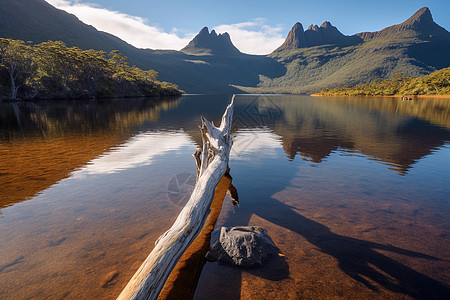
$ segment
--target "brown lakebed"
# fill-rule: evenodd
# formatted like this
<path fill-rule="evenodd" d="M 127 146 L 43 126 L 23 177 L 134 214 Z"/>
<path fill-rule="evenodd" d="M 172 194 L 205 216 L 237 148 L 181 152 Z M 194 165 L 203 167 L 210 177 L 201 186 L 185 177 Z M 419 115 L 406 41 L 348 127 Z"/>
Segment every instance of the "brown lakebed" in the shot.
<path fill-rule="evenodd" d="M 449 294 L 450 272 L 449 258 L 450 135 L 448 99 L 420 99 L 413 101 L 385 98 L 355 98 L 292 96 L 248 96 L 237 96 L 230 164 L 233 182 L 240 194 L 240 207 L 234 208 L 226 197 L 216 226 L 255 225 L 263 226 L 283 253 L 261 268 L 246 270 L 206 262 L 194 298 L 198 299 L 349 298 L 443 298 Z M 145 99 L 84 102 L 2 103 L 0 146 L 0 185 L 2 201 L 0 220 L 0 299 L 7 299 L 100 299 L 115 299 L 150 251 L 157 237 L 170 227 L 178 214 L 195 180 L 195 163 L 191 155 L 200 141 L 198 126 L 201 115 L 218 122 L 231 96 L 210 96 L 204 95 L 161 100 Z"/>

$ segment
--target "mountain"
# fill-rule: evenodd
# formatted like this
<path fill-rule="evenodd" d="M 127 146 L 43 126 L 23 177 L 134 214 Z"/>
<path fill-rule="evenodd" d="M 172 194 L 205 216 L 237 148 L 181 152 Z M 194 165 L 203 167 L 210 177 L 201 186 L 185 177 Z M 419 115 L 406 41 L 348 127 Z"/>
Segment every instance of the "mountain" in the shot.
<path fill-rule="evenodd" d="M 180 51 L 164 50 L 138 49 L 116 37 L 83 23 L 74 16 L 52 6 L 43 0 L 2 0 L 0 7 L 0 37 L 19 39 L 37 43 L 49 40 L 61 40 L 71 46 L 77 46 L 83 49 L 92 49 L 109 51 L 117 49 L 129 58 L 129 63 L 144 69 L 153 69 L 159 72 L 159 80 L 172 82 L 188 93 L 225 93 L 246 92 L 309 93 L 344 85 L 354 85 L 369 82 L 376 78 L 388 78 L 400 72 L 407 76 L 418 76 L 428 74 L 436 70 L 450 66 L 450 33 L 435 23 L 428 8 L 422 8 L 404 22 L 376 32 L 365 32 L 350 36 L 345 35 L 329 22 L 324 22 L 321 26 L 311 25 L 305 31 L 301 23 L 296 23 L 281 46 L 268 56 L 243 54 L 235 47 L 227 33 L 219 34 L 204 27 L 189 44 Z"/>
<path fill-rule="evenodd" d="M 305 32 L 302 25 L 299 21 L 295 24 L 289 33 L 285 41 L 275 52 L 283 51 L 287 50 L 317 46 L 329 44 L 333 44 L 343 46 L 357 43 L 362 41 L 361 37 L 353 36 L 345 36 L 336 28 L 330 22 L 326 21 L 319 27 L 316 25 L 310 25 Z"/>
<path fill-rule="evenodd" d="M 125 52 L 135 50 L 132 46 L 112 35 L 104 32 L 100 32 L 93 27 L 80 22 L 75 16 L 64 11 L 57 9 L 43 0 L 2 0 L 0 7 L 0 37 L 5 37 L 38 43 L 50 40 L 56 41 L 61 40 L 70 46 L 77 46 L 83 49 L 88 48 L 107 51 L 118 50 Z"/>
<path fill-rule="evenodd" d="M 380 31 L 376 32 L 365 32 L 357 34 L 357 35 L 365 40 L 377 38 L 393 36 L 394 35 L 403 34 L 409 31 L 426 36 L 428 35 L 445 37 L 445 35 L 448 35 L 448 31 L 443 28 L 434 22 L 432 15 L 428 7 L 424 7 L 419 10 L 412 16 L 404 22 L 400 24 L 388 27 Z"/>
<path fill-rule="evenodd" d="M 73 15 L 52 6 L 43 0 L 2 0 L 0 7 L 0 37 L 18 39 L 37 43 L 49 40 L 60 40 L 71 46 L 75 46 L 85 49 L 92 49 L 108 51 L 117 50 L 129 58 L 129 63 L 144 69 L 153 69 L 159 72 L 158 80 L 171 82 L 177 84 L 179 88 L 189 93 L 231 93 L 239 91 L 231 85 L 255 86 L 259 81 L 259 73 L 270 77 L 283 75 L 286 70 L 281 64 L 269 57 L 243 54 L 233 45 L 227 33 L 217 35 L 213 30 L 210 34 L 207 28 L 203 29 L 183 51 L 139 49 L 110 34 L 99 31 L 93 27 L 83 23 Z"/>
<path fill-rule="evenodd" d="M 209 33 L 208 27 L 204 27 L 189 43 L 186 47 L 184 47 L 181 51 L 188 54 L 208 54 L 225 55 L 229 55 L 242 54 L 233 44 L 228 33 L 219 34 L 218 36 L 214 29 Z"/>
<path fill-rule="evenodd" d="M 346 85 L 352 86 L 369 82 L 377 78 L 386 79 L 397 73 L 401 73 L 405 76 L 419 76 L 428 74 L 436 70 L 450 66 L 450 33 L 434 22 L 430 10 L 425 7 L 418 11 L 404 22 L 376 32 L 365 32 L 350 36 L 343 35 L 333 26 L 329 22 L 325 22 L 321 27 L 311 25 L 305 32 L 300 22 L 294 25 L 282 46 L 269 55 L 286 67 L 287 71 L 282 77 L 267 77 L 261 76 L 261 81 L 257 87 L 238 87 L 244 91 L 256 93 L 266 92 L 275 93 L 311 93 L 322 89 Z"/>

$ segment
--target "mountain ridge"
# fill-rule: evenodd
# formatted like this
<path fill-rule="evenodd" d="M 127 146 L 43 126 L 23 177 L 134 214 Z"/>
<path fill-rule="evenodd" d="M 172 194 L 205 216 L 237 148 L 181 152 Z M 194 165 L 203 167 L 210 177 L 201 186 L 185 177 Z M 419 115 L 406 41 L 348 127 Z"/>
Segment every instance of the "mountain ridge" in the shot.
<path fill-rule="evenodd" d="M 450 33 L 446 29 L 440 26 L 434 22 L 431 12 L 428 7 L 424 7 L 420 9 L 409 18 L 405 21 L 399 24 L 390 26 L 383 29 L 379 31 L 373 32 L 367 32 L 357 33 L 356 35 L 364 39 L 364 40 L 383 37 L 390 35 L 399 33 L 411 30 L 426 35 L 434 34 L 441 35 Z"/>
<path fill-rule="evenodd" d="M 402 23 L 388 27 L 376 32 L 363 32 L 349 37 L 355 40 L 345 44 L 340 44 L 335 42 L 317 44 L 313 46 L 298 45 L 289 47 L 290 42 L 301 41 L 302 28 L 300 23 L 296 23 L 282 46 L 269 55 L 276 60 L 286 66 L 287 73 L 280 77 L 267 77 L 261 76 L 261 80 L 256 87 L 250 87 L 236 86 L 242 90 L 251 93 L 314 93 L 325 88 L 333 88 L 339 86 L 365 84 L 377 78 L 388 79 L 398 72 L 407 77 L 415 77 L 425 75 L 437 70 L 450 66 L 450 33 L 434 22 L 430 11 L 427 7 L 423 7 Z M 317 26 L 310 26 L 310 30 L 319 31 Z M 296 39 L 294 33 L 300 38 Z"/>
<path fill-rule="evenodd" d="M 106 51 L 117 50 L 124 51 L 133 49 L 134 47 L 114 35 L 104 32 L 99 31 L 92 26 L 83 23 L 74 15 L 54 7 L 44 0 L 30 0 L 26 1 L 14 0 L 2 0 L 2 5 L 0 5 L 0 36 L 5 37 L 38 43 L 50 40 L 59 40 L 63 41 L 68 45 L 87 49 L 92 48 L 96 50 L 102 50 Z M 22 20 L 29 20 L 27 23 Z M 16 14 L 20 13 L 20 17 Z"/>
<path fill-rule="evenodd" d="M 294 25 L 283 44 L 269 55 L 251 55 L 240 52 L 233 44 L 228 33 L 218 34 L 205 27 L 181 51 L 167 50 L 138 49 L 114 36 L 96 29 L 79 21 L 75 16 L 55 8 L 43 0 L 3 0 L 0 10 L 0 37 L 20 39 L 26 41 L 31 40 L 36 43 L 48 40 L 61 40 L 70 46 L 107 51 L 118 50 L 129 58 L 130 65 L 135 65 L 143 69 L 153 69 L 159 72 L 161 80 L 172 82 L 188 93 L 227 93 L 246 92 L 309 93 L 338 86 L 366 83 L 376 78 L 389 78 L 393 74 L 401 72 L 406 76 L 416 76 L 428 74 L 438 69 L 450 66 L 450 32 L 434 23 L 430 10 L 424 6 L 404 22 L 375 32 L 364 32 L 349 36 L 344 35 L 327 20 L 321 26 L 311 25 L 305 31 L 300 21 Z"/>
<path fill-rule="evenodd" d="M 347 36 L 343 34 L 334 26 L 329 21 L 325 21 L 320 27 L 312 24 L 305 30 L 303 30 L 303 26 L 299 21 L 294 25 L 288 34 L 283 44 L 274 51 L 275 52 L 301 48 L 305 48 L 330 44 L 334 44 L 342 46 L 354 44 L 362 42 L 361 38 L 354 36 Z"/>
<path fill-rule="evenodd" d="M 38 43 L 49 40 L 61 40 L 69 46 L 76 46 L 82 49 L 91 49 L 109 51 L 118 50 L 127 57 L 130 65 L 135 65 L 142 69 L 153 69 L 159 73 L 159 80 L 171 82 L 177 84 L 179 88 L 189 93 L 234 93 L 240 91 L 231 85 L 236 84 L 248 86 L 255 86 L 259 81 L 260 74 L 272 77 L 282 75 L 286 69 L 278 62 L 268 57 L 236 53 L 232 55 L 228 53 L 199 53 L 195 54 L 172 50 L 139 49 L 110 34 L 99 31 L 93 27 L 85 24 L 72 15 L 62 10 L 57 9 L 43 0 L 3 0 L 0 6 L 0 37 L 11 38 Z M 221 35 L 225 39 L 229 39 L 229 35 Z"/>

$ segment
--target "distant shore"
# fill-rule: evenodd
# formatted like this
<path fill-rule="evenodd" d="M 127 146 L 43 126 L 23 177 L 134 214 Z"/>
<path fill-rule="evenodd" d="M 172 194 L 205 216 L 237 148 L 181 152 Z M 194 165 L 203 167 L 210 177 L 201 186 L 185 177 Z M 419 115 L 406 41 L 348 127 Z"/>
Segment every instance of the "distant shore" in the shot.
<path fill-rule="evenodd" d="M 406 97 L 414 99 L 417 98 L 441 98 L 450 99 L 450 94 L 442 95 L 329 95 L 319 94 L 315 93 L 317 94 L 310 94 L 310 96 L 319 97 L 319 96 L 323 96 L 332 97 L 330 96 L 337 97 L 366 97 L 370 98 L 377 97 L 388 97 L 399 98 Z"/>

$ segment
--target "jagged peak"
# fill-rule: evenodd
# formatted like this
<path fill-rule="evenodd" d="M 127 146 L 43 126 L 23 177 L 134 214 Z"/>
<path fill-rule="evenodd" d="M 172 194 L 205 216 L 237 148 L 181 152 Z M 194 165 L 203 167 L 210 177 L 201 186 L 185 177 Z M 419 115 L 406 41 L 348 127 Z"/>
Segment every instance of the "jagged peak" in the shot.
<path fill-rule="evenodd" d="M 279 51 L 309 47 L 330 44 L 341 45 L 339 46 L 354 44 L 362 40 L 361 38 L 352 36 L 345 36 L 334 26 L 328 21 L 324 21 L 320 27 L 317 25 L 311 24 L 305 32 L 301 23 L 297 22 L 290 31 L 284 43 L 274 51 Z"/>
<path fill-rule="evenodd" d="M 319 27 L 323 28 L 327 28 L 334 27 L 329 21 L 326 21 Z"/>
<path fill-rule="evenodd" d="M 299 22 L 298 22 L 295 24 L 294 25 L 291 30 L 291 31 L 294 30 L 298 30 L 296 29 L 301 28 L 303 31 L 303 25 Z"/>
<path fill-rule="evenodd" d="M 288 34 L 288 36 L 296 35 L 297 36 L 304 33 L 304 29 L 302 24 L 299 22 L 297 22 L 291 29 Z"/>
<path fill-rule="evenodd" d="M 319 31 L 319 27 L 316 25 L 311 24 L 307 29 L 307 30 L 318 31 Z"/>
<path fill-rule="evenodd" d="M 232 54 L 236 54 L 241 52 L 234 46 L 228 33 L 216 34 L 218 33 L 214 30 L 209 31 L 208 27 L 204 27 L 189 43 L 189 44 L 181 50 L 187 53 L 205 53 Z"/>
<path fill-rule="evenodd" d="M 230 37 L 228 33 L 227 32 L 219 34 L 213 29 L 214 30 L 209 31 L 208 27 L 204 26 L 196 36 L 196 37 L 203 36 L 221 37 L 222 35 L 224 38 L 228 38 Z"/>
<path fill-rule="evenodd" d="M 441 27 L 434 22 L 431 12 L 428 7 L 424 7 L 420 9 L 404 22 L 398 25 L 402 29 L 410 29 L 417 30 L 424 33 L 430 33 L 438 29 L 440 32 Z"/>
<path fill-rule="evenodd" d="M 420 9 L 402 24 L 409 24 L 413 25 L 415 23 L 430 22 L 434 22 L 432 16 L 431 12 L 428 7 L 424 7 Z"/>
<path fill-rule="evenodd" d="M 209 31 L 208 26 L 207 28 L 206 26 L 202 28 L 198 34 L 199 35 L 208 34 L 209 36 Z"/>
<path fill-rule="evenodd" d="M 440 26 L 434 22 L 431 12 L 428 7 L 424 7 L 420 9 L 409 18 L 401 24 L 392 26 L 385 29 L 380 32 L 382 32 L 391 28 L 395 28 L 399 31 L 405 30 L 413 30 L 419 32 L 423 34 L 430 35 L 448 34 L 448 31 Z"/>
<path fill-rule="evenodd" d="M 278 51 L 290 49 L 296 49 L 304 46 L 306 42 L 303 26 L 300 22 L 297 22 L 291 29 L 288 34 L 284 43 L 278 48 L 274 51 Z"/>
<path fill-rule="evenodd" d="M 384 29 L 380 31 L 374 32 L 363 32 L 356 35 L 364 39 L 370 39 L 388 36 L 397 34 L 405 32 L 413 32 L 429 36 L 448 35 L 448 31 L 440 26 L 434 22 L 431 12 L 428 7 L 423 7 L 416 12 L 409 18 L 401 24 L 391 26 Z"/>

